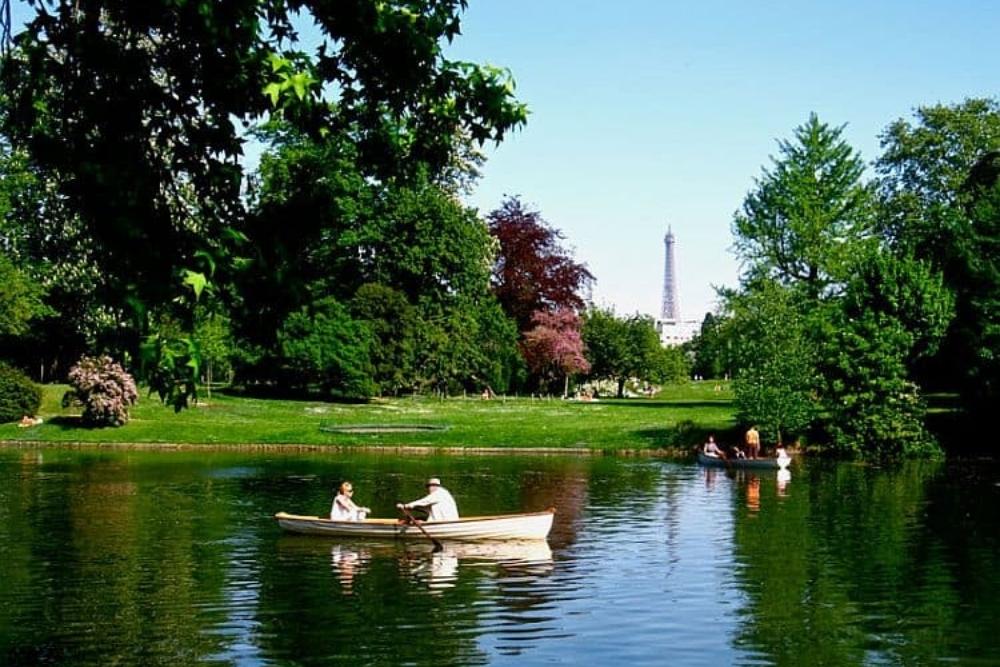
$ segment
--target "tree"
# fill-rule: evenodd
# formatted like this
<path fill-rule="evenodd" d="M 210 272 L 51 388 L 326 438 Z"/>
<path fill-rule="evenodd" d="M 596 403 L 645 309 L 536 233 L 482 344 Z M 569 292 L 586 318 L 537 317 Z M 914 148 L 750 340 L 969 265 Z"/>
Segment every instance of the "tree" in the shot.
<path fill-rule="evenodd" d="M 691 375 L 691 365 L 686 352 L 683 346 L 666 346 L 658 345 L 654 348 L 649 347 L 649 370 L 645 379 L 652 383 L 661 385 L 668 384 L 679 384 L 689 379 Z"/>
<path fill-rule="evenodd" d="M 292 382 L 300 386 L 317 383 L 324 391 L 337 393 L 343 396 L 365 398 L 374 392 L 369 354 L 372 344 L 371 334 L 365 325 L 352 319 L 346 308 L 331 297 L 319 301 L 310 308 L 291 314 L 277 335 L 281 353 Z"/>
<path fill-rule="evenodd" d="M 443 393 L 462 389 L 480 391 L 486 386 L 497 392 L 506 391 L 511 382 L 520 375 L 523 365 L 517 348 L 518 334 L 515 324 L 503 311 L 493 296 L 489 292 L 479 295 L 465 295 L 451 302 L 439 303 L 428 301 L 420 304 L 421 320 L 418 331 L 417 357 L 418 381 Z"/>
<path fill-rule="evenodd" d="M 974 410 L 984 412 L 997 404 L 1000 393 L 1000 300 L 1000 154 L 993 152 L 985 156 L 974 168 L 967 185 L 972 197 L 967 208 L 971 226 L 968 243 L 976 249 L 976 258 L 970 264 L 967 280 L 957 294 L 962 319 L 954 336 L 965 344 L 963 349 L 971 357 L 964 387 L 968 404 Z"/>
<path fill-rule="evenodd" d="M 533 318 L 534 328 L 525 333 L 521 345 L 525 359 L 530 369 L 545 380 L 564 379 L 563 396 L 568 396 L 570 376 L 577 373 L 585 373 L 590 370 L 590 364 L 584 356 L 584 348 L 581 336 L 581 318 L 573 311 L 565 308 L 551 312 L 543 310 L 536 312 Z"/>
<path fill-rule="evenodd" d="M 794 130 L 794 141 L 779 141 L 780 158 L 772 158 L 773 167 L 756 180 L 756 189 L 746 197 L 742 209 L 734 215 L 733 229 L 736 250 L 751 274 L 771 277 L 786 285 L 799 285 L 815 297 L 846 280 L 846 261 L 872 233 L 872 191 L 861 180 L 864 170 L 863 159 L 841 138 L 844 127 L 832 128 L 812 113 L 806 123 Z"/>
<path fill-rule="evenodd" d="M 348 305 L 357 318 L 367 321 L 381 343 L 371 353 L 380 390 L 391 393 L 423 383 L 416 362 L 417 328 L 427 328 L 430 341 L 442 322 L 455 322 L 454 307 L 470 307 L 472 321 L 484 313 L 494 247 L 484 222 L 439 183 L 424 173 L 404 182 L 378 183 L 364 177 L 356 167 L 353 146 L 340 140 L 315 141 L 299 133 L 285 131 L 262 161 L 260 186 L 256 193 L 248 234 L 257 241 L 252 259 L 239 274 L 241 301 L 237 319 L 239 333 L 264 351 L 247 372 L 262 379 L 276 376 L 274 332 L 288 314 L 330 295 Z M 469 366 L 424 357 L 424 366 L 435 383 L 471 382 L 471 377 L 456 377 L 459 368 L 485 370 L 478 361 Z M 443 340 L 424 349 L 444 353 L 453 345 Z M 478 349 L 470 358 L 479 359 Z M 457 340 L 468 340 L 463 332 Z M 479 324 L 470 324 L 474 333 Z"/>
<path fill-rule="evenodd" d="M 638 314 L 628 317 L 620 318 L 611 310 L 592 308 L 585 313 L 583 321 L 583 338 L 587 351 L 587 357 L 591 364 L 590 377 L 598 379 L 606 379 L 617 383 L 617 398 L 623 398 L 625 383 L 631 378 L 653 382 L 675 379 L 677 366 L 670 353 L 664 353 L 652 319 Z"/>
<path fill-rule="evenodd" d="M 688 347 L 693 354 L 693 373 L 704 378 L 721 378 L 730 375 L 729 354 L 730 341 L 726 324 L 726 318 L 712 313 L 706 313 L 697 336 L 689 343 Z"/>
<path fill-rule="evenodd" d="M 202 364 L 205 371 L 205 382 L 209 399 L 211 399 L 211 387 L 216 376 L 229 376 L 232 372 L 233 342 L 230 321 L 228 317 L 221 313 L 207 311 L 203 309 L 196 313 L 194 336 L 200 350 Z"/>
<path fill-rule="evenodd" d="M 368 283 L 359 288 L 349 304 L 352 316 L 357 320 L 364 323 L 373 334 L 373 344 L 370 351 L 374 380 L 380 393 L 397 394 L 404 389 L 416 385 L 415 366 L 416 344 L 420 321 L 417 309 L 410 304 L 402 292 L 376 283 Z"/>
<path fill-rule="evenodd" d="M 92 243 L 86 236 L 80 220 L 69 211 L 52 176 L 32 167 L 25 151 L 15 151 L 0 137 L 0 247 L 18 271 L 43 291 L 44 310 L 29 329 L 8 342 L 6 353 L 22 366 L 40 368 L 40 381 L 51 374 L 64 376 L 72 364 L 89 349 L 108 348 L 124 322 L 118 311 L 107 306 L 102 298 L 108 282 L 94 263 Z M 0 97 L 0 116 L 3 111 Z"/>
<path fill-rule="evenodd" d="M 523 333 L 531 328 L 534 314 L 542 310 L 554 311 L 560 309 L 582 310 L 584 303 L 582 293 L 594 279 L 586 266 L 575 261 L 572 256 L 561 244 L 563 235 L 546 222 L 538 211 L 529 210 L 517 197 L 510 197 L 487 216 L 489 231 L 496 240 L 499 248 L 492 272 L 493 289 L 505 311 L 518 323 L 519 330 Z"/>
<path fill-rule="evenodd" d="M 42 286 L 17 268 L 4 255 L 0 253 L 0 336 L 19 336 L 27 333 L 30 322 L 47 312 L 43 299 L 45 292 Z"/>
<path fill-rule="evenodd" d="M 989 334 L 997 325 L 1000 282 L 996 278 L 996 249 L 1000 232 L 996 221 L 995 194 L 997 174 L 995 153 L 1000 149 L 1000 103 L 995 99 L 968 99 L 956 105 L 937 105 L 917 108 L 913 122 L 899 118 L 882 135 L 883 154 L 876 163 L 883 214 L 883 234 L 898 252 L 924 259 L 943 272 L 945 283 L 955 294 L 955 317 L 937 355 L 918 369 L 924 381 L 942 389 L 960 388 L 967 408 L 989 407 L 1000 382 L 1000 371 L 995 360 L 996 339 Z"/>
<path fill-rule="evenodd" d="M 811 423 L 819 408 L 815 393 L 818 383 L 815 348 L 809 338 L 807 322 L 799 304 L 800 298 L 792 289 L 773 280 L 761 279 L 747 285 L 742 293 L 731 295 L 727 306 L 732 313 L 734 366 L 734 392 L 738 418 L 745 424 L 758 424 L 764 440 L 780 444 L 786 436 L 799 434 Z"/>
<path fill-rule="evenodd" d="M 5 105 L 1 128 L 15 150 L 25 152 L 33 168 L 52 177 L 68 210 L 80 220 L 102 273 L 108 277 L 108 306 L 128 313 L 139 336 L 149 327 L 147 313 L 185 293 L 189 284 L 197 294 L 209 280 L 226 283 L 228 272 L 242 264 L 247 245 L 242 154 L 246 136 L 241 128 L 276 119 L 311 138 L 349 147 L 354 169 L 370 183 L 404 183 L 424 173 L 433 178 L 454 168 L 455 156 L 470 142 L 498 141 L 526 121 L 526 109 L 513 98 L 513 81 L 506 70 L 446 59 L 443 49 L 460 31 L 459 14 L 465 3 L 450 0 L 331 3 L 314 0 L 247 0 L 241 3 L 107 0 L 29 0 L 35 13 L 3 61 Z M 298 39 L 292 20 L 313 20 L 322 35 L 311 51 Z M 183 299 L 185 337 L 176 342 L 190 344 L 195 299 Z M 177 346 L 151 342 L 144 348 L 158 353 Z M 151 362 L 162 370 L 164 357 Z M 276 316 L 271 332 L 284 320 Z"/>
<path fill-rule="evenodd" d="M 909 379 L 908 369 L 917 358 L 933 354 L 951 319 L 953 298 L 942 282 L 941 275 L 925 263 L 881 251 L 858 259 L 853 277 L 847 286 L 843 303 L 837 311 L 823 355 L 824 394 L 834 443 L 841 451 L 880 458 L 934 454 L 938 447 L 924 427 L 925 407 L 916 384 Z"/>
<path fill-rule="evenodd" d="M 317 137 L 331 133 L 352 137 L 364 172 L 380 179 L 405 174 L 421 163 L 444 169 L 455 150 L 455 138 L 465 131 L 474 141 L 498 140 L 525 121 L 527 111 L 512 98 L 513 83 L 505 70 L 445 59 L 442 46 L 459 34 L 461 2 L 386 2 L 326 3 L 313 0 L 250 0 L 240 3 L 158 0 L 138 4 L 124 0 L 59 0 L 52 9 L 45 0 L 31 0 L 36 11 L 4 63 L 5 88 L 11 101 L 5 129 L 17 147 L 26 146 L 34 162 L 61 175 L 60 187 L 97 240 L 103 267 L 115 275 L 128 276 L 139 298 L 170 297 L 172 274 L 195 265 L 197 252 L 225 253 L 216 242 L 241 219 L 241 137 L 238 125 L 275 115 Z M 305 51 L 291 22 L 296 14 L 317 24 L 322 37 L 312 53 Z"/>

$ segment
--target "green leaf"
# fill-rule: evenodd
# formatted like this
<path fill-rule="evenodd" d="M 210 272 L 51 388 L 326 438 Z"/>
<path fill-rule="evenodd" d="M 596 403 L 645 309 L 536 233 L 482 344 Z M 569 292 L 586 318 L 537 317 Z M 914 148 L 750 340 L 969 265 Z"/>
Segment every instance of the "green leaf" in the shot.
<path fill-rule="evenodd" d="M 282 85 L 276 82 L 273 82 L 264 87 L 263 92 L 266 95 L 270 97 L 270 100 L 273 107 L 277 107 L 282 89 Z"/>
<path fill-rule="evenodd" d="M 200 298 L 201 294 L 208 284 L 208 280 L 203 273 L 187 270 L 184 272 L 183 284 L 192 288 L 195 294 L 196 300 Z"/>

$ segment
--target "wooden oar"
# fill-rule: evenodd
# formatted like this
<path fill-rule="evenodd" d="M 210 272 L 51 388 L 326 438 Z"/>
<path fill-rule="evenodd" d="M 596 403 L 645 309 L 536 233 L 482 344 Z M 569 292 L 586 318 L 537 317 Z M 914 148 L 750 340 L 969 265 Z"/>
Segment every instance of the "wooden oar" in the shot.
<path fill-rule="evenodd" d="M 416 525 L 425 536 L 433 543 L 435 552 L 442 551 L 443 547 L 439 541 L 430 535 L 405 506 L 400 506 L 400 510 L 405 514 L 412 524 Z"/>

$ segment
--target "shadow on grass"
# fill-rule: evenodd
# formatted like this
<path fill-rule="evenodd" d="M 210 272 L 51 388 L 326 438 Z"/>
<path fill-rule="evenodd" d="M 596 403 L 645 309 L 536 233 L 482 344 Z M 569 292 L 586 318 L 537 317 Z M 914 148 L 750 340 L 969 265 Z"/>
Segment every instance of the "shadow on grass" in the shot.
<path fill-rule="evenodd" d="M 47 420 L 47 424 L 51 426 L 56 427 L 63 431 L 76 430 L 83 430 L 92 431 L 111 427 L 97 426 L 85 423 L 80 415 L 64 415 L 53 417 Z"/>
<path fill-rule="evenodd" d="M 637 436 L 647 441 L 650 447 L 663 448 L 678 448 L 683 449 L 694 448 L 705 442 L 709 435 L 713 435 L 717 442 L 727 445 L 739 441 L 739 429 L 735 427 L 721 429 L 713 428 L 703 424 L 698 424 L 690 420 L 684 420 L 672 427 L 662 427 L 638 429 L 632 432 Z"/>
<path fill-rule="evenodd" d="M 371 399 L 341 396 L 317 390 L 297 388 L 291 388 L 265 384 L 236 387 L 230 387 L 216 390 L 215 393 L 236 398 L 250 398 L 310 402 L 321 402 L 356 405 L 370 403 Z"/>
<path fill-rule="evenodd" d="M 691 400 L 679 399 L 675 400 L 665 399 L 602 399 L 592 402 L 578 402 L 582 406 L 592 405 L 597 406 L 626 407 L 630 408 L 635 407 L 654 409 L 681 408 L 716 408 L 730 404 L 733 400 L 720 398 L 716 400 Z"/>

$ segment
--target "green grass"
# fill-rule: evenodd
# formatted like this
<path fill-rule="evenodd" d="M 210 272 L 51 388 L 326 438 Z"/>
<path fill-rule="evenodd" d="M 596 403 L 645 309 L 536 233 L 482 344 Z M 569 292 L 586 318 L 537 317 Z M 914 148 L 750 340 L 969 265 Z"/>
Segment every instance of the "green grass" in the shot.
<path fill-rule="evenodd" d="M 378 400 L 363 404 L 248 398 L 217 393 L 197 406 L 177 413 L 145 394 L 131 411 L 132 419 L 125 427 L 94 429 L 81 425 L 78 409 L 63 409 L 59 402 L 66 386 L 46 385 L 40 425 L 23 429 L 14 424 L 0 425 L 0 441 L 23 441 L 111 443 L 359 445 L 378 446 L 593 448 L 603 450 L 667 448 L 686 448 L 701 441 L 707 432 L 726 433 L 734 427 L 730 388 L 710 381 L 668 388 L 657 399 L 602 399 L 593 403 L 557 400 L 452 398 L 444 400 L 425 397 Z M 323 425 L 343 427 L 353 425 L 416 425 L 445 426 L 445 430 L 373 433 L 323 432 Z"/>

